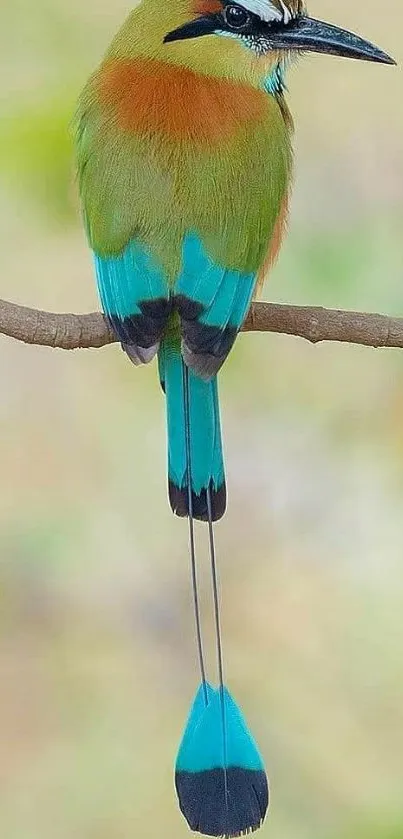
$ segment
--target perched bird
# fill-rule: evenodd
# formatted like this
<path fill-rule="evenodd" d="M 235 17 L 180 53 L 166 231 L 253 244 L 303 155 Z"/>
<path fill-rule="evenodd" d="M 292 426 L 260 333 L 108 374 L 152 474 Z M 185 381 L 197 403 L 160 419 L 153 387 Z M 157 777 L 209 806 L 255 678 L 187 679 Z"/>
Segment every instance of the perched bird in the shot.
<path fill-rule="evenodd" d="M 177 758 L 175 777 L 180 807 L 191 829 L 208 835 L 234 837 L 258 829 L 266 815 L 269 795 L 263 760 L 238 707 L 224 683 L 213 525 L 227 508 L 217 384 L 217 374 L 232 347 L 254 295 L 279 251 L 286 222 L 292 170 L 292 119 L 284 98 L 286 68 L 292 58 L 308 51 L 394 64 L 384 52 L 353 34 L 310 17 L 300 0 L 144 0 L 131 14 L 83 91 L 78 107 L 76 140 L 79 181 L 85 226 L 93 254 L 102 307 L 126 354 L 134 364 L 148 363 L 158 354 L 159 374 L 167 406 L 169 500 L 175 514 L 189 518 L 191 566 L 201 684 L 193 704 Z M 218 689 L 214 689 L 206 679 L 200 624 L 193 519 L 208 521 L 218 658 Z"/>

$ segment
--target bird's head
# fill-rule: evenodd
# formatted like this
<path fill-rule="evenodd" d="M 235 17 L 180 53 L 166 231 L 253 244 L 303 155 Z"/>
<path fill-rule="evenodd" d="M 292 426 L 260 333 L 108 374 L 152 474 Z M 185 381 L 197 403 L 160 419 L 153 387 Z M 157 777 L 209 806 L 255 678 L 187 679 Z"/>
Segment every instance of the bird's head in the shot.
<path fill-rule="evenodd" d="M 266 72 L 284 60 L 303 52 L 316 52 L 394 65 L 394 60 L 373 44 L 343 29 L 308 16 L 303 0 L 235 0 L 193 0 L 192 5 L 192 15 L 185 22 L 164 34 L 165 45 L 187 41 L 198 42 L 202 39 L 210 41 L 214 39 L 219 40 L 223 49 L 223 37 L 235 57 L 234 43 L 249 53 L 250 58 L 266 66 Z M 185 50 L 189 57 L 189 47 Z M 239 61 L 243 53 L 238 53 Z"/>

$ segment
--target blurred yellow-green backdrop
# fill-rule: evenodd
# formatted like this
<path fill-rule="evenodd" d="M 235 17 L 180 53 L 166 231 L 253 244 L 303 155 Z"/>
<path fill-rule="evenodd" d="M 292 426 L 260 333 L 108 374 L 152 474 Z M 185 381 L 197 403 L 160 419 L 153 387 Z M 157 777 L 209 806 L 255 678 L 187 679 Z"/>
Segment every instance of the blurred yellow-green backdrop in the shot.
<path fill-rule="evenodd" d="M 9 839 L 181 839 L 189 834 L 176 808 L 171 769 L 183 722 L 197 679 L 188 573 L 186 524 L 172 518 L 166 501 L 164 407 L 154 368 L 133 369 L 117 347 L 70 353 L 25 347 L 3 337 L 0 341 L 0 836 Z M 290 839 L 401 839 L 403 824 L 403 353 L 343 346 L 311 346 L 291 337 L 244 335 L 220 377 L 229 489 L 229 510 L 218 529 L 227 673 L 265 754 L 272 786 L 272 811 L 260 835 Z M 289 94 L 296 121 L 296 176 L 289 237 L 265 291 L 267 299 L 401 313 L 403 309 L 403 86 L 401 70 L 311 56 L 289 73 Z M 81 228 L 75 190 L 69 123 L 79 91 L 129 7 L 124 1 L 17 0 L 2 7 L 0 34 L 0 224 L 2 297 L 43 309 L 85 311 L 98 307 L 91 263 Z M 402 60 L 403 11 L 399 0 L 315 1 L 310 12 L 359 31 Z M 213 656 L 205 530 L 199 529 L 202 595 L 211 663 Z"/>

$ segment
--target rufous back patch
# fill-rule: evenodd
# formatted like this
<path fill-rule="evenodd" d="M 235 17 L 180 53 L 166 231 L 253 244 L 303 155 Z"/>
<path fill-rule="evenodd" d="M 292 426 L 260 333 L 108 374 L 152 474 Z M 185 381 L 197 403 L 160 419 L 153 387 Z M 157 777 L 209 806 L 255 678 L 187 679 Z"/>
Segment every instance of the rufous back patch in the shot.
<path fill-rule="evenodd" d="M 267 94 L 246 84 L 200 75 L 188 69 L 156 60 L 138 59 L 134 61 L 113 61 L 103 66 L 98 77 L 98 88 L 101 104 L 115 111 L 119 125 L 123 130 L 143 134 L 159 132 L 175 140 L 186 140 L 200 144 L 217 143 L 231 136 L 246 123 L 259 121 L 266 112 Z"/>

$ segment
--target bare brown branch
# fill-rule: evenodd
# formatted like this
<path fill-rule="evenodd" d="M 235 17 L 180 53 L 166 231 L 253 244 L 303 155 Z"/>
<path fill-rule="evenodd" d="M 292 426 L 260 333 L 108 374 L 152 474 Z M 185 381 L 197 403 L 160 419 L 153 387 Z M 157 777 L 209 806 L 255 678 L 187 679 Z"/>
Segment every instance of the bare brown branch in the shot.
<path fill-rule="evenodd" d="M 324 341 L 334 341 L 376 347 L 403 348 L 403 318 L 395 318 L 377 314 L 332 310 L 316 307 L 305 307 L 258 302 L 253 304 L 244 326 L 245 331 L 282 333 L 301 337 L 313 343 Z M 20 306 L 6 301 L 0 301 L 0 333 L 26 343 L 65 349 L 98 348 L 114 342 L 115 338 L 101 313 L 92 313 L 83 315 L 51 313 Z"/>

